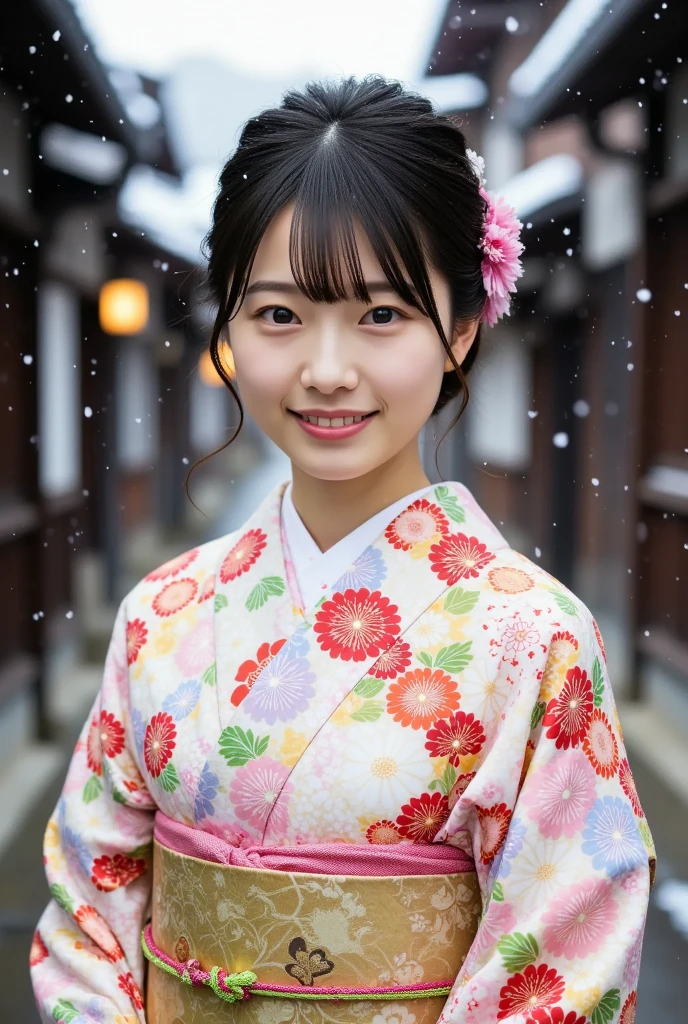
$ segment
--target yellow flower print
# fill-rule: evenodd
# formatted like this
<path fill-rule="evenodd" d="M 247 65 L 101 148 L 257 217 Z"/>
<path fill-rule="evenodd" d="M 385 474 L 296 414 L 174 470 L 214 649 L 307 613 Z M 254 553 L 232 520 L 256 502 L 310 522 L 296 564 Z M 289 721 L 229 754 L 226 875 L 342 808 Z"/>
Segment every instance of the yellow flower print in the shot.
<path fill-rule="evenodd" d="M 598 1003 L 602 994 L 597 980 L 598 976 L 593 967 L 585 967 L 573 968 L 564 998 L 570 1002 L 578 1011 L 586 1016 L 590 1015 Z"/>
<path fill-rule="evenodd" d="M 174 630 L 178 628 L 178 623 L 173 624 L 168 622 L 163 624 L 159 631 L 155 634 L 152 644 L 152 648 L 155 653 L 161 655 L 165 655 L 171 652 L 175 647 L 177 640 Z"/>
<path fill-rule="evenodd" d="M 424 559 L 428 557 L 431 546 L 440 540 L 440 536 L 436 533 L 431 537 L 425 540 L 414 543 L 411 547 L 408 553 L 412 559 Z"/>
<path fill-rule="evenodd" d="M 60 843 L 60 835 L 57 823 L 54 819 L 50 819 L 46 828 L 44 839 L 44 845 L 46 849 L 53 849 L 59 847 Z"/>
<path fill-rule="evenodd" d="M 442 778 L 443 774 L 448 763 L 448 757 L 431 757 L 430 760 L 433 770 L 435 778 L 439 779 Z"/>
<path fill-rule="evenodd" d="M 287 726 L 284 733 L 283 741 L 279 749 L 278 754 L 280 761 L 288 767 L 292 767 L 296 764 L 306 748 L 308 744 L 307 736 L 302 733 L 298 733 Z"/>
<path fill-rule="evenodd" d="M 579 646 L 577 639 L 567 631 L 562 631 L 554 634 L 551 642 L 547 662 L 541 683 L 540 698 L 546 702 L 558 695 L 566 679 L 566 673 L 577 661 Z"/>
<path fill-rule="evenodd" d="M 351 715 L 360 709 L 363 704 L 363 699 L 357 695 L 352 690 L 347 696 L 334 713 L 331 719 L 334 724 L 338 726 L 345 726 L 350 724 L 351 720 Z"/>
<path fill-rule="evenodd" d="M 463 642 L 467 640 L 466 626 L 470 623 L 472 617 L 468 616 L 457 617 L 449 615 L 449 639 L 453 642 Z"/>
<path fill-rule="evenodd" d="M 617 732 L 623 744 L 624 741 L 623 732 L 621 724 L 616 706 L 614 706 L 613 711 L 613 716 L 614 722 L 616 726 Z"/>

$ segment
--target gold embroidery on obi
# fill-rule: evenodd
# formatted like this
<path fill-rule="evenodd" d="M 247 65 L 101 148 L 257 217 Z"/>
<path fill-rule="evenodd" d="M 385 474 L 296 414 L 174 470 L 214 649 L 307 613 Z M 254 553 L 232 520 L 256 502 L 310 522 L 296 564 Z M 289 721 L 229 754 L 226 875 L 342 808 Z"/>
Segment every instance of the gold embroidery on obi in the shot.
<path fill-rule="evenodd" d="M 261 984 L 303 986 L 304 997 L 287 999 L 253 994 L 250 999 L 226 1004 L 207 987 L 193 988 L 153 964 L 148 965 L 146 1016 L 149 1024 L 376 1024 L 383 1024 L 395 1006 L 406 1024 L 436 1024 L 447 997 L 432 996 L 384 1003 L 365 998 L 336 1001 L 306 998 L 311 986 L 379 988 L 447 983 L 456 979 L 476 932 L 482 908 L 476 872 L 399 877 L 337 876 L 286 872 L 221 865 L 178 854 L 154 842 L 152 933 L 156 946 L 172 959 L 181 950 L 208 972 L 216 965 L 233 974 L 253 970 Z"/>

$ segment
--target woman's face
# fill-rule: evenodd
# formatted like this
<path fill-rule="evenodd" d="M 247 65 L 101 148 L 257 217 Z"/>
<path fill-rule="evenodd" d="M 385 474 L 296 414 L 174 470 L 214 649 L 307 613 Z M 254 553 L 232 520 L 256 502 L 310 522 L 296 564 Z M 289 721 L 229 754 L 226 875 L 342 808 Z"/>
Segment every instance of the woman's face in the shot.
<path fill-rule="evenodd" d="M 228 329 L 242 401 L 253 419 L 302 472 L 321 480 L 348 480 L 370 473 L 413 446 L 417 451 L 417 436 L 436 404 L 445 367 L 451 367 L 431 319 L 404 303 L 387 282 L 364 232 L 357 232 L 359 259 L 372 301 L 369 305 L 352 298 L 332 304 L 310 302 L 296 286 L 290 267 L 289 242 L 292 208 L 288 206 L 273 219 L 259 245 L 250 277 L 246 298 Z M 449 331 L 450 305 L 448 283 L 437 273 L 431 273 L 431 282 L 445 332 Z M 472 329 L 469 339 L 453 347 L 460 363 L 476 331 Z"/>

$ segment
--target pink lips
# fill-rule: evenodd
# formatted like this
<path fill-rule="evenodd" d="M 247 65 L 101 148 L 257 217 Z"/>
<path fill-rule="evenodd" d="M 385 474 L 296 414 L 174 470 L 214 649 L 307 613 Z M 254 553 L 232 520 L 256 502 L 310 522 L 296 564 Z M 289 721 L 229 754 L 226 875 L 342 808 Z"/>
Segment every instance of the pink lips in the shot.
<path fill-rule="evenodd" d="M 316 425 L 304 419 L 300 415 L 294 414 L 299 426 L 307 433 L 316 438 L 326 440 L 342 440 L 350 437 L 362 431 L 374 417 L 370 414 L 359 422 L 337 427 L 331 427 Z M 327 413 L 309 410 L 308 415 L 314 415 L 327 416 L 331 418 L 342 418 L 354 415 L 362 415 L 358 412 L 345 410 L 336 410 L 336 417 L 333 412 Z"/>

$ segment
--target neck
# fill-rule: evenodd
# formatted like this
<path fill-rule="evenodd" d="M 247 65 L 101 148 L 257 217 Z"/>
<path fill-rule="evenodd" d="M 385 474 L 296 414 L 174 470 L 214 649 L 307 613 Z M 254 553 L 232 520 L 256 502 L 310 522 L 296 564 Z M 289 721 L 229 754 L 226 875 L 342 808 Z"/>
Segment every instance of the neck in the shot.
<path fill-rule="evenodd" d="M 292 499 L 299 516 L 321 551 L 325 551 L 381 510 L 408 494 L 431 484 L 421 465 L 416 441 L 413 445 L 385 464 L 362 476 L 346 480 L 326 480 L 315 478 L 305 473 L 292 463 Z"/>

